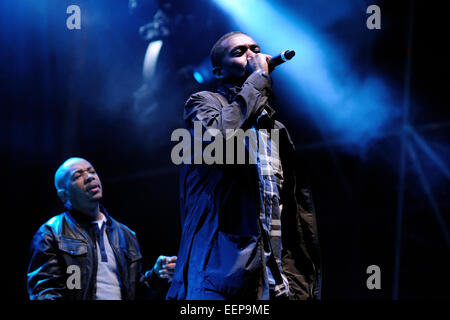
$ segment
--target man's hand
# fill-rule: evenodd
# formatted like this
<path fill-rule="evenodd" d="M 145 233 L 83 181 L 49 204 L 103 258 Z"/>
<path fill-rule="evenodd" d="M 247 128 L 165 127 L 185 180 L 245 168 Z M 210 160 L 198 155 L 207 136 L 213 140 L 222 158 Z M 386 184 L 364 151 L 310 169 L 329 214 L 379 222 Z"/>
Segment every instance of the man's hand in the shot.
<path fill-rule="evenodd" d="M 171 257 L 160 255 L 157 259 L 155 264 L 153 268 L 153 272 L 160 278 L 169 280 L 169 282 L 172 281 L 173 276 L 175 267 L 176 266 L 177 256 L 171 256 Z"/>
<path fill-rule="evenodd" d="M 269 73 L 273 70 L 269 70 L 269 67 L 268 62 L 272 57 L 269 55 L 264 54 L 260 53 L 256 53 L 258 54 L 250 55 L 247 59 L 247 63 L 246 67 L 249 74 L 250 74 L 259 70 L 262 70 L 267 73 Z"/>

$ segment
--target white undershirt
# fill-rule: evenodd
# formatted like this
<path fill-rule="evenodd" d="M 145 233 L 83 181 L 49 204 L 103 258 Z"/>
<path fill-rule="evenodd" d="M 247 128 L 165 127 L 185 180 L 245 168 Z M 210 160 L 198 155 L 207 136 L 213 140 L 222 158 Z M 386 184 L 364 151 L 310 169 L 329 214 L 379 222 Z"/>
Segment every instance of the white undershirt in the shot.
<path fill-rule="evenodd" d="M 96 239 L 97 255 L 97 259 L 98 265 L 96 279 L 97 285 L 96 296 L 96 300 L 121 300 L 120 280 L 119 280 L 117 264 L 115 256 L 110 244 L 106 231 L 106 226 L 103 231 L 103 238 L 105 250 L 107 257 L 107 262 L 102 262 L 101 251 L 98 241 Z M 102 219 L 92 223 L 97 223 L 100 231 L 103 223 L 106 223 L 106 219 L 104 215 L 102 215 Z"/>

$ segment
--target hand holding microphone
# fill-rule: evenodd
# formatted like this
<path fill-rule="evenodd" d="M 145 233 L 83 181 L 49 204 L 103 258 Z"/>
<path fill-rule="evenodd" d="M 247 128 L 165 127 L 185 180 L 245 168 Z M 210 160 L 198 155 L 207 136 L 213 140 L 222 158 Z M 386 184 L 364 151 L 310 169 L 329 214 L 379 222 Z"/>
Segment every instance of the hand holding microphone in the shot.
<path fill-rule="evenodd" d="M 284 63 L 291 59 L 295 56 L 295 50 L 286 50 L 273 57 L 268 55 L 262 54 L 260 53 L 249 58 L 247 67 L 251 73 L 258 70 L 262 70 L 270 74 L 275 68 L 277 66 Z"/>
<path fill-rule="evenodd" d="M 265 54 L 259 53 L 251 55 L 247 59 L 247 63 L 246 67 L 247 71 L 247 75 L 248 75 L 259 70 L 261 70 L 267 73 L 269 73 L 269 64 L 268 64 L 271 58 L 271 56 Z"/>
<path fill-rule="evenodd" d="M 247 61 L 247 66 L 246 66 L 248 74 L 250 74 L 258 70 L 262 70 L 267 73 L 271 73 L 277 66 L 292 59 L 295 55 L 295 50 L 286 50 L 275 56 L 272 56 L 260 53 L 250 56 Z"/>

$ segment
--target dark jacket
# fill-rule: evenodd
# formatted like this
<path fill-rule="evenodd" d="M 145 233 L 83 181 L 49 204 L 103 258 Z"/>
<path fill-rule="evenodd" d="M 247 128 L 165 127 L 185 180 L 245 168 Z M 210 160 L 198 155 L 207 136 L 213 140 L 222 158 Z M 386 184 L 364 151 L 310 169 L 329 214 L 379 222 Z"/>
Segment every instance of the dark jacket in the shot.
<path fill-rule="evenodd" d="M 81 213 L 72 210 L 54 217 L 41 226 L 33 238 L 30 251 L 30 260 L 27 277 L 27 287 L 30 300 L 58 299 L 81 300 L 94 300 L 96 295 L 97 253 L 94 231 L 95 225 L 85 219 Z M 106 233 L 116 258 L 121 286 L 122 299 L 127 300 L 135 299 L 138 287 L 142 285 L 149 286 L 150 281 L 158 283 L 156 276 L 150 273 L 145 276 L 141 275 L 141 262 L 142 258 L 136 236 L 134 232 L 108 215 L 102 207 L 102 211 L 106 217 Z M 69 275 L 67 268 L 71 265 L 76 265 L 80 267 L 81 273 L 81 289 L 69 289 L 66 284 Z"/>
<path fill-rule="evenodd" d="M 196 296 L 195 292 L 206 290 L 217 292 L 226 298 L 267 299 L 268 283 L 262 251 L 264 236 L 259 221 L 260 186 L 255 165 L 229 165 L 185 164 L 181 170 L 181 203 L 182 233 L 176 268 L 172 284 L 167 295 L 167 299 L 184 299 Z M 291 299 L 318 299 L 320 295 L 321 264 L 315 215 L 311 194 L 308 187 L 301 181 L 296 181 L 296 167 L 294 146 L 285 127 L 278 121 L 273 120 L 271 127 L 280 130 L 280 158 L 283 171 L 284 183 L 280 196 L 283 207 L 281 214 L 282 234 L 282 263 L 283 271 L 289 282 Z M 271 93 L 271 77 L 265 73 L 255 73 L 250 75 L 242 87 L 221 86 L 218 93 L 206 91 L 195 93 L 188 100 L 185 106 L 185 125 L 192 133 L 194 121 L 201 121 L 204 129 L 214 128 L 220 130 L 225 138 L 225 130 L 239 128 L 246 130 L 251 127 L 264 108 L 272 118 L 274 113 L 268 104 Z"/>

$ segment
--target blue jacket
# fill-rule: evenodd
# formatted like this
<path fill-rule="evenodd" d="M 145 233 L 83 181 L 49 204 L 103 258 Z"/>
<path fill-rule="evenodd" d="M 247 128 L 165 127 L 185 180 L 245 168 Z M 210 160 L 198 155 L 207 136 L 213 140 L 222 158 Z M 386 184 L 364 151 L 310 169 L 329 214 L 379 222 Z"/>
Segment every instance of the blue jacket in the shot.
<path fill-rule="evenodd" d="M 172 284 L 167 295 L 167 299 L 189 299 L 199 297 L 198 293 L 209 291 L 216 292 L 226 298 L 269 299 L 265 260 L 263 256 L 264 234 L 259 224 L 259 182 L 255 165 L 228 165 L 187 164 L 182 166 L 180 187 L 181 205 L 182 234 L 175 273 Z M 308 187 L 301 181 L 296 181 L 295 172 L 296 167 L 294 146 L 285 127 L 278 121 L 273 120 L 272 127 L 280 130 L 280 155 L 284 178 L 284 186 L 280 195 L 283 205 L 281 216 L 282 224 L 282 261 L 283 271 L 289 282 L 291 299 L 317 299 L 320 295 L 321 264 L 316 222 L 311 194 Z M 191 95 L 185 106 L 185 127 L 192 131 L 194 121 L 201 121 L 203 129 L 214 128 L 222 131 L 224 138 L 226 129 L 249 129 L 264 108 L 272 117 L 274 112 L 267 104 L 271 93 L 271 78 L 265 73 L 252 73 L 241 87 L 221 86 L 218 93 L 203 91 Z"/>

